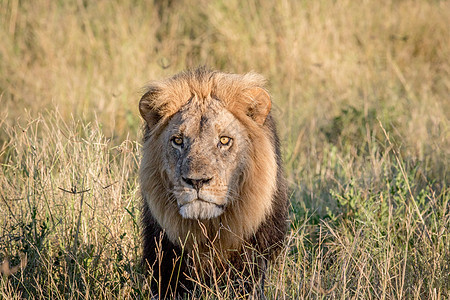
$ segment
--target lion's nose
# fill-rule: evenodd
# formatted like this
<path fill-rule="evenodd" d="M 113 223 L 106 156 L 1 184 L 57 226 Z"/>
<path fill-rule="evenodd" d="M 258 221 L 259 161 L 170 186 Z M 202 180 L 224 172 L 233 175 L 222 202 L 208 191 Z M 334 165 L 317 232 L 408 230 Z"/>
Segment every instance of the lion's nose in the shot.
<path fill-rule="evenodd" d="M 183 181 L 197 190 L 198 193 L 201 187 L 211 181 L 212 178 L 204 178 L 198 179 L 188 178 L 182 177 Z"/>

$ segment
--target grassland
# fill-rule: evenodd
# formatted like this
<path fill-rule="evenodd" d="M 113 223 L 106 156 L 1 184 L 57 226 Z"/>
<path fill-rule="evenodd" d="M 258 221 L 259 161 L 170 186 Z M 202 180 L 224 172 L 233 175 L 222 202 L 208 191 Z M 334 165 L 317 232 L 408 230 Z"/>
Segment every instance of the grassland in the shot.
<path fill-rule="evenodd" d="M 83 299 L 149 298 L 149 289 L 140 269 L 139 194 L 137 172 L 139 161 L 140 123 L 137 102 L 147 81 L 168 76 L 188 67 L 204 65 L 230 72 L 256 71 L 267 77 L 283 146 L 283 153 L 291 200 L 291 227 L 285 248 L 277 263 L 270 268 L 266 283 L 266 296 L 270 299 L 448 299 L 450 295 L 450 209 L 449 168 L 450 146 L 450 5 L 448 1 L 352 1 L 348 0 L 326 1 L 215 1 L 197 0 L 149 1 L 30 1 L 6 0 L 0 3 L 0 261 L 9 261 L 13 267 L 26 260 L 14 275 L 0 277 L 0 299 L 30 298 Z M 204 299 L 225 299 L 228 295 L 221 289 L 205 290 L 199 295 Z"/>

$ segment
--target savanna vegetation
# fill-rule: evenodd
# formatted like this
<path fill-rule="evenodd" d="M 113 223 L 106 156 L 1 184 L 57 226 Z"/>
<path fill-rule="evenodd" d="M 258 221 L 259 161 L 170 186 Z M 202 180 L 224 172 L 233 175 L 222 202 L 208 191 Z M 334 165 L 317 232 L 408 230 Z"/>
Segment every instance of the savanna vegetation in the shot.
<path fill-rule="evenodd" d="M 225 71 L 240 73 L 253 70 L 267 77 L 282 143 L 291 201 L 290 218 L 291 224 L 285 247 L 276 264 L 271 266 L 266 277 L 265 294 L 268 299 L 448 299 L 450 295 L 450 191 L 449 187 L 450 129 L 450 2 L 437 0 L 297 1 L 259 1 L 153 0 L 98 1 L 2 0 L 0 6 L 0 260 L 0 298 L 98 299 L 147 298 L 151 295 L 140 264 L 139 191 L 137 176 L 140 154 L 141 122 L 137 104 L 147 81 L 169 76 L 186 68 L 204 65 Z M 229 289 L 217 285 L 199 290 L 195 296 L 204 299 L 228 299 Z"/>

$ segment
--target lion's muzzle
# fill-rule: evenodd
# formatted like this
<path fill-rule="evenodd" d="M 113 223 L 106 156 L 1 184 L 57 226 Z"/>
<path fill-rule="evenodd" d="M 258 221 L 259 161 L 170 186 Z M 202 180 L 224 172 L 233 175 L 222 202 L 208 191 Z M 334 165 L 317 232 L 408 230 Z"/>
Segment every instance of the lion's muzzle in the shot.
<path fill-rule="evenodd" d="M 209 219 L 217 217 L 223 213 L 226 205 L 215 204 L 217 203 L 209 202 L 198 198 L 183 204 L 178 204 L 180 214 L 183 218 L 190 219 Z"/>
<path fill-rule="evenodd" d="M 227 202 L 226 191 L 222 189 L 217 189 L 208 185 L 204 186 L 205 182 L 202 183 L 198 181 L 191 184 L 192 188 L 187 188 L 185 187 L 175 193 L 179 210 L 179 212 L 183 218 L 192 219 L 209 219 L 214 218 L 220 215 L 224 212 Z"/>

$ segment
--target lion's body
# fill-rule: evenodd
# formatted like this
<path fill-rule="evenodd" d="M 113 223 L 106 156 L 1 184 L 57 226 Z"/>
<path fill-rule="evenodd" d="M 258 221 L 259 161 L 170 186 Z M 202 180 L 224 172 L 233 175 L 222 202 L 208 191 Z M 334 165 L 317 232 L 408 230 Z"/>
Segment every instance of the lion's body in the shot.
<path fill-rule="evenodd" d="M 188 282 L 183 274 L 188 271 L 186 266 L 196 264 L 189 254 L 194 250 L 199 252 L 200 261 L 211 259 L 230 262 L 238 271 L 246 269 L 243 258 L 259 253 L 264 260 L 270 259 L 279 252 L 287 227 L 287 198 L 285 182 L 282 171 L 279 144 L 273 119 L 270 114 L 270 98 L 262 88 L 264 80 L 257 74 L 235 75 L 199 69 L 191 72 L 182 73 L 166 80 L 153 83 L 140 101 L 140 111 L 146 122 L 144 133 L 143 155 L 140 172 L 140 181 L 143 200 L 143 218 L 144 262 L 151 268 L 160 288 L 159 293 L 165 294 L 168 287 L 173 292 L 176 287 L 187 286 Z M 173 278 L 180 278 L 179 285 Z M 183 252 L 188 255 L 180 259 Z"/>

